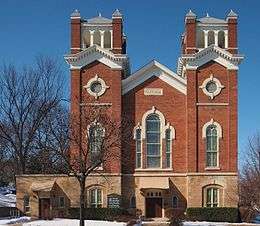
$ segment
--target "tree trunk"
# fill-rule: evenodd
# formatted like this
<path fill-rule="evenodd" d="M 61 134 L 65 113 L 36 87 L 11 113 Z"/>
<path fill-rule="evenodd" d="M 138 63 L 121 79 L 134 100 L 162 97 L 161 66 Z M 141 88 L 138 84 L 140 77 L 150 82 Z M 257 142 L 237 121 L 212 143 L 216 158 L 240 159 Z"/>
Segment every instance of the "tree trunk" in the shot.
<path fill-rule="evenodd" d="M 82 177 L 80 180 L 80 226 L 84 226 L 85 214 L 85 178 Z"/>

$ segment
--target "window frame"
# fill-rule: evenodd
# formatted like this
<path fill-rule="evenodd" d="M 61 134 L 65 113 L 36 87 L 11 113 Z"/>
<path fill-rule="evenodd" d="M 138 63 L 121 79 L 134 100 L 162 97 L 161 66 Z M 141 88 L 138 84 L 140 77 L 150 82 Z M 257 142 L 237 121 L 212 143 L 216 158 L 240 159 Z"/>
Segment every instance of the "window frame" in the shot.
<path fill-rule="evenodd" d="M 135 141 L 135 146 L 136 144 L 135 149 L 136 153 L 135 158 L 136 158 L 135 161 L 135 168 L 138 169 L 142 168 L 142 158 L 143 160 L 142 155 L 142 131 L 140 127 L 138 128 L 136 128 L 135 131 L 135 137 L 134 135 Z M 139 167 L 138 161 L 139 155 L 140 157 L 140 165 Z M 140 132 L 139 136 L 141 137 L 139 139 L 137 133 Z M 138 146 L 141 149 L 139 150 L 138 151 Z"/>
<path fill-rule="evenodd" d="M 205 189 L 205 207 L 210 208 L 219 207 L 220 205 L 220 188 L 219 188 L 215 186 L 210 186 Z M 214 202 L 214 190 L 216 190 L 217 198 L 217 202 Z M 208 203 L 208 190 L 210 193 L 210 200 Z M 216 207 L 215 205 L 216 203 Z"/>
<path fill-rule="evenodd" d="M 25 196 L 24 194 L 23 200 L 24 204 L 23 202 L 24 206 L 24 211 L 25 213 L 29 213 L 30 211 L 30 197 L 27 193 Z"/>
<path fill-rule="evenodd" d="M 155 113 L 150 113 L 146 118 L 145 125 L 146 143 L 146 168 L 149 169 L 157 169 L 162 168 L 162 138 L 161 123 L 162 123 L 159 115 Z M 159 121 L 159 130 L 155 131 L 151 131 L 147 130 L 148 124 L 147 122 L 149 117 L 153 116 L 153 115 L 157 117 L 157 124 Z M 159 150 L 159 154 L 155 155 L 148 154 L 148 145 L 158 145 L 159 147 L 158 152 Z M 159 135 L 159 143 L 153 142 L 147 142 L 148 138 L 148 133 L 157 134 Z M 159 158 L 159 166 L 148 167 L 148 158 Z M 156 120 L 151 120 L 150 121 L 154 121 Z"/>
<path fill-rule="evenodd" d="M 205 140 L 205 145 L 204 143 L 205 151 L 205 169 L 208 170 L 220 170 L 220 138 L 224 137 L 223 136 L 222 132 L 222 128 L 220 124 L 212 119 L 211 120 L 204 124 L 202 128 L 202 138 L 206 139 Z M 215 166 L 208 166 L 207 163 L 207 130 L 209 126 L 211 126 L 214 125 L 216 129 L 217 133 L 217 165 Z"/>
<path fill-rule="evenodd" d="M 179 199 L 175 194 L 172 198 L 172 208 L 179 208 Z M 174 198 L 176 198 L 176 205 L 174 205 Z"/>
<path fill-rule="evenodd" d="M 166 128 L 165 131 L 165 166 L 167 169 L 172 168 L 172 143 L 173 145 L 172 139 L 173 141 L 172 136 L 172 132 L 171 128 Z M 169 161 L 170 165 L 168 167 L 167 164 L 167 155 L 168 153 L 170 157 Z M 167 144 L 169 141 L 169 152 L 167 149 Z M 167 133 L 169 130 L 169 140 L 167 137 Z"/>
<path fill-rule="evenodd" d="M 210 125 L 208 125 L 206 129 L 206 168 L 218 168 L 219 166 L 219 140 L 218 131 L 216 127 L 216 125 L 212 124 Z M 216 143 L 216 148 L 214 151 L 212 147 L 209 149 L 208 147 L 208 143 L 211 138 L 211 142 L 214 142 L 215 139 Z M 212 134 L 208 135 L 208 131 L 212 129 L 209 127 L 214 127 L 215 132 L 216 130 L 216 134 L 215 136 L 211 130 L 210 133 Z M 211 160 L 215 158 L 214 157 L 212 158 L 212 155 L 216 154 L 216 165 L 213 165 L 212 163 L 214 162 Z M 208 161 L 208 154 L 210 154 L 210 161 Z M 214 146 L 212 143 L 211 146 Z M 212 164 L 208 164 L 209 162 Z"/>
<path fill-rule="evenodd" d="M 103 206 L 103 189 L 102 189 L 99 187 L 95 187 L 90 189 L 89 190 L 89 207 L 92 208 L 102 208 Z M 98 202 L 98 190 L 100 190 L 100 196 L 101 194 L 100 203 L 98 203 Z M 92 200 L 92 193 L 94 190 L 94 199 L 95 199 L 93 203 Z"/>

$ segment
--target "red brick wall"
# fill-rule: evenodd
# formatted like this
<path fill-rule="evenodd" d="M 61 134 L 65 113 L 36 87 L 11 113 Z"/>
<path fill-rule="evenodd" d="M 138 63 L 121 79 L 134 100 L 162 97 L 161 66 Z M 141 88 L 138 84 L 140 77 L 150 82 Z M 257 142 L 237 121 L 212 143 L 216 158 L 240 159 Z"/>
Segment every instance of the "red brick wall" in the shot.
<path fill-rule="evenodd" d="M 112 27 L 113 25 L 113 47 L 112 52 L 119 54 L 122 53 L 123 42 L 122 35 L 123 33 L 122 18 L 113 18 Z"/>
<path fill-rule="evenodd" d="M 131 130 L 133 131 L 135 125 L 139 123 L 141 124 L 143 114 L 149 110 L 151 110 L 153 105 L 158 110 L 163 113 L 167 123 L 168 122 L 175 128 L 176 132 L 176 137 L 173 141 L 172 151 L 173 167 L 173 172 L 186 172 L 186 158 L 187 158 L 185 150 L 186 144 L 186 116 L 185 95 L 166 83 L 161 80 L 157 77 L 153 77 L 137 87 L 123 96 L 123 112 L 127 112 L 133 123 Z M 132 145 L 130 146 L 124 147 L 125 154 L 128 154 L 128 164 L 126 164 L 123 170 L 124 173 L 133 173 L 135 166 L 135 142 L 132 137 Z M 144 88 L 163 88 L 163 96 L 144 96 Z M 145 142 L 143 142 L 143 150 L 145 153 Z"/>
<path fill-rule="evenodd" d="M 81 22 L 80 18 L 72 18 L 71 21 L 71 48 L 71 53 L 75 53 L 80 52 L 81 42 Z"/>
<path fill-rule="evenodd" d="M 208 78 L 211 73 L 222 83 L 225 87 L 218 96 L 217 96 L 212 100 L 207 97 L 200 88 L 197 88 L 198 98 L 198 103 L 227 103 L 229 106 L 198 106 L 197 114 L 198 122 L 198 171 L 200 172 L 205 171 L 206 163 L 205 146 L 206 148 L 206 140 L 202 138 L 202 126 L 212 118 L 221 125 L 222 129 L 223 137 L 219 141 L 220 147 L 219 145 L 220 155 L 219 163 L 221 171 L 236 171 L 237 163 L 237 90 L 236 71 L 228 71 L 225 67 L 218 64 L 214 62 L 211 62 L 198 69 L 197 74 L 197 80 L 198 82 L 197 87 L 199 87 L 206 78 Z"/>
<path fill-rule="evenodd" d="M 195 18 L 193 19 L 186 19 L 186 27 L 185 31 L 186 33 L 186 43 L 185 47 L 186 49 L 185 53 L 188 54 L 197 52 L 196 51 L 196 22 Z"/>
<path fill-rule="evenodd" d="M 97 103 L 111 103 L 112 105 L 108 107 L 108 112 L 113 118 L 113 120 L 120 122 L 121 116 L 121 70 L 113 70 L 101 63 L 96 61 L 84 67 L 81 71 L 72 71 L 71 76 L 71 111 L 76 112 L 79 107 L 80 101 L 82 105 L 83 104 L 96 102 Z M 84 87 L 91 78 L 93 78 L 96 74 L 105 81 L 106 85 L 110 87 L 106 91 L 102 96 L 97 99 L 90 95 Z M 121 173 L 121 166 L 120 159 L 117 161 L 115 161 L 113 155 L 111 155 L 111 159 L 107 159 L 107 161 L 104 165 L 105 172 L 117 173 Z M 120 155 L 120 148 L 118 145 L 115 149 L 118 153 L 117 155 Z M 87 106 L 80 108 L 84 111 L 87 111 Z"/>
<path fill-rule="evenodd" d="M 237 19 L 233 18 L 229 18 L 228 21 L 228 50 L 229 52 L 234 54 L 237 53 Z"/>

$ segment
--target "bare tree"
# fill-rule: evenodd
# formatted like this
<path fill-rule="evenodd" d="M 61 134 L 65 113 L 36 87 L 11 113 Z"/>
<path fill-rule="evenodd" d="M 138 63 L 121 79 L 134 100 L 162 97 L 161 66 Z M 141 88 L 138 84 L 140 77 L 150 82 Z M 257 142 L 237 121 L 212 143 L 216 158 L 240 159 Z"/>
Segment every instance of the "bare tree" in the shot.
<path fill-rule="evenodd" d="M 257 134 L 248 140 L 248 143 L 246 151 L 246 162 L 240 173 L 239 186 L 239 205 L 248 209 L 248 213 L 260 212 L 260 135 L 258 132 Z"/>
<path fill-rule="evenodd" d="M 25 67 L 19 71 L 14 65 L 4 65 L 0 72 L 0 84 L 1 88 L 0 99 L 0 138 L 6 144 L 8 155 L 14 164 L 13 168 L 15 174 L 23 174 L 28 172 L 28 164 L 31 158 L 39 149 L 37 145 L 38 134 L 49 113 L 59 105 L 61 98 L 62 82 L 60 69 L 56 61 L 50 58 L 41 56 L 36 58 L 36 64 L 30 67 Z"/>
<path fill-rule="evenodd" d="M 76 178 L 79 184 L 80 190 L 80 194 L 79 198 L 80 202 L 80 226 L 84 226 L 85 199 L 85 186 L 87 177 L 92 173 L 97 173 L 102 176 L 102 169 L 106 170 L 107 164 L 118 161 L 122 158 L 121 153 L 121 146 L 122 142 L 129 134 L 126 126 L 127 120 L 117 120 L 112 116 L 110 111 L 107 107 L 95 106 L 84 106 L 81 110 L 80 114 L 72 114 L 67 118 L 68 113 L 60 111 L 60 115 L 56 117 L 56 123 L 50 123 L 48 127 L 48 134 L 50 134 L 46 143 L 48 145 L 48 149 L 52 149 L 57 154 L 57 158 L 65 164 L 68 175 Z M 121 133 L 124 127 L 124 134 Z M 70 119 L 68 124 L 68 118 Z"/>

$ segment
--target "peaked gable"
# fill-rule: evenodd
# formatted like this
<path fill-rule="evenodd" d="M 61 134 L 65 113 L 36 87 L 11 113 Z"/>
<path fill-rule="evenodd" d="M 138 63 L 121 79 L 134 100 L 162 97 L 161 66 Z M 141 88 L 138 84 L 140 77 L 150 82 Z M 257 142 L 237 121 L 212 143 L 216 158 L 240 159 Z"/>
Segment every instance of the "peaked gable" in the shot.
<path fill-rule="evenodd" d="M 139 85 L 143 83 L 150 78 L 154 76 L 156 76 L 165 82 L 179 91 L 186 95 L 186 80 L 175 73 L 165 66 L 154 60 L 149 63 L 128 77 L 122 81 L 122 93 L 125 94 Z"/>
<path fill-rule="evenodd" d="M 201 66 L 211 61 L 214 61 L 224 66 L 228 69 L 233 70 L 238 70 L 238 66 L 244 58 L 243 55 L 237 54 L 232 54 L 229 52 L 213 44 L 210 46 L 200 51 L 195 54 L 183 54 L 179 62 L 180 63 L 180 62 L 185 65 L 187 69 L 196 69 Z M 179 63 L 178 68 L 182 67 Z M 176 70 L 179 72 L 180 70 L 181 69 Z"/>
<path fill-rule="evenodd" d="M 127 63 L 128 59 L 126 55 L 120 54 L 115 54 L 112 52 L 98 46 L 98 45 L 94 45 L 78 53 L 65 55 L 64 58 L 69 65 L 70 65 L 70 69 L 80 69 L 85 66 L 95 61 L 98 61 L 104 64 L 113 69 L 125 69 L 125 65 L 127 65 Z"/>

